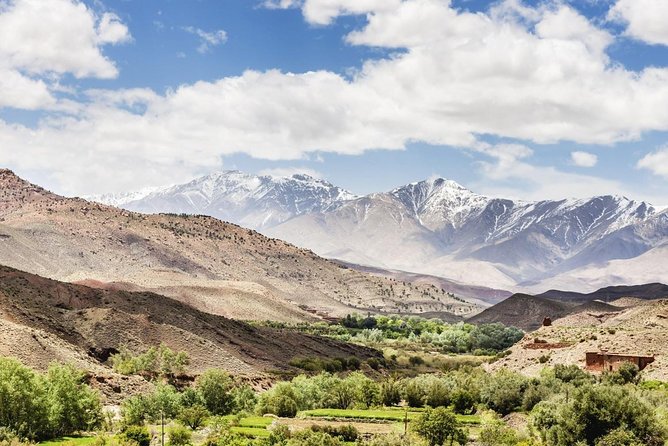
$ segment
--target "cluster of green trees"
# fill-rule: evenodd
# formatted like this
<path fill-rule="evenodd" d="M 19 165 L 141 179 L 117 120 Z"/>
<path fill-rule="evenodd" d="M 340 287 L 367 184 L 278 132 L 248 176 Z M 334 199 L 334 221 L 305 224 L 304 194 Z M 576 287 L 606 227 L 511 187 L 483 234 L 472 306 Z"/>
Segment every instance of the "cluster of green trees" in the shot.
<path fill-rule="evenodd" d="M 668 412 L 668 386 L 655 382 L 640 382 L 637 366 L 625 363 L 619 369 L 596 378 L 575 366 L 558 365 L 544 370 L 538 378 L 529 378 L 508 370 L 488 373 L 479 368 L 464 368 L 444 373 L 419 375 L 411 378 L 374 380 L 356 370 L 343 376 L 325 372 L 312 376 L 301 375 L 289 381 L 278 382 L 267 391 L 257 393 L 248 385 L 237 382 L 224 371 L 209 370 L 197 378 L 194 383 L 179 389 L 164 379 L 156 382 L 151 392 L 126 399 L 122 405 L 123 422 L 120 437 L 123 445 L 149 446 L 150 437 L 143 426 L 161 419 L 180 421 L 170 431 L 170 446 L 184 446 L 190 443 L 191 432 L 206 424 L 209 435 L 205 446 L 306 446 L 335 445 L 352 441 L 371 446 L 400 446 L 425 443 L 431 446 L 466 443 L 468 434 L 458 421 L 458 414 L 487 413 L 496 414 L 482 426 L 477 442 L 484 446 L 513 446 L 541 444 L 551 446 L 660 446 L 667 440 L 665 417 Z M 53 364 L 45 375 L 35 372 L 13 359 L 0 358 L 0 434 L 5 430 L 21 438 L 40 440 L 98 428 L 103 420 L 99 395 L 85 384 L 85 375 L 70 366 Z M 411 423 L 413 437 L 397 438 L 388 436 L 363 442 L 352 429 L 313 428 L 294 435 L 280 427 L 272 431 L 268 438 L 248 439 L 230 431 L 229 414 L 272 414 L 282 417 L 294 417 L 299 411 L 314 409 L 358 409 L 397 405 L 401 402 L 425 411 Z M 530 421 L 531 434 L 520 434 L 497 418 L 513 412 L 524 412 Z"/>
<path fill-rule="evenodd" d="M 416 345 L 438 350 L 445 353 L 495 354 L 509 348 L 521 339 L 525 333 L 514 327 L 507 327 L 499 323 L 476 325 L 464 323 L 449 324 L 439 319 L 427 319 L 415 316 L 364 316 L 353 314 L 345 317 L 337 324 L 332 325 L 325 323 L 301 323 L 293 325 L 273 322 L 268 324 L 275 327 L 289 328 L 342 340 L 374 345 L 389 343 L 396 345 Z"/>
<path fill-rule="evenodd" d="M 146 422 L 157 422 L 163 417 L 167 419 L 177 419 L 194 430 L 198 428 L 209 416 L 219 416 L 243 411 L 252 412 L 255 408 L 257 397 L 255 392 L 249 385 L 236 383 L 229 374 L 220 370 L 212 369 L 199 376 L 192 387 L 187 387 L 181 391 L 169 384 L 157 383 L 154 390 L 150 393 L 131 397 L 125 400 L 121 407 L 124 425 L 140 425 Z"/>
<path fill-rule="evenodd" d="M 119 353 L 112 355 L 109 359 L 115 371 L 119 373 L 127 375 L 138 374 L 150 379 L 164 378 L 171 379 L 178 375 L 183 374 L 190 361 L 188 355 L 184 352 L 176 352 L 161 344 L 159 347 L 152 347 L 142 354 L 136 355 L 126 348 L 121 346 Z"/>
<path fill-rule="evenodd" d="M 52 364 L 46 374 L 37 373 L 14 359 L 0 357 L 0 427 L 4 428 L 17 437 L 32 440 L 41 440 L 71 434 L 78 431 L 85 431 L 97 428 L 103 419 L 99 395 L 86 384 L 84 374 L 70 365 Z"/>

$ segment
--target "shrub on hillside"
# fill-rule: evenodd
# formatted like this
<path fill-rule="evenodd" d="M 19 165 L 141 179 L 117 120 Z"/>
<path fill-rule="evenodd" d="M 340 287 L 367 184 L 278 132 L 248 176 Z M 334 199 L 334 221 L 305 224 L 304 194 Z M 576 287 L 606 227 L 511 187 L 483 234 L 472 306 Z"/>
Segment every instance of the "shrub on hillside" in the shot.
<path fill-rule="evenodd" d="M 121 438 L 134 442 L 139 446 L 150 446 L 151 440 L 151 436 L 147 428 L 143 426 L 128 426 L 123 429 L 120 435 Z"/>

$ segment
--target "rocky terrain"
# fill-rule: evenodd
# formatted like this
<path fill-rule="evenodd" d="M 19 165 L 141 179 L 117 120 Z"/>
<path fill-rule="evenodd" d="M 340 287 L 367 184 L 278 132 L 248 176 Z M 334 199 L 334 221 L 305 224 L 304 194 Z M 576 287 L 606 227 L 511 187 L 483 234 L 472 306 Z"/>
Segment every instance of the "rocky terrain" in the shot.
<path fill-rule="evenodd" d="M 318 257 L 312 252 L 211 217 L 180 215 L 144 215 L 76 198 L 61 197 L 23 180 L 3 169 L 0 173 L 0 264 L 61 281 L 86 283 L 99 287 L 154 292 L 167 295 L 209 313 L 241 319 L 295 321 L 342 316 L 351 312 L 372 312 L 411 313 L 441 312 L 460 317 L 480 311 L 480 306 L 455 297 L 431 284 L 415 285 L 359 272 Z"/>
<path fill-rule="evenodd" d="M 190 373 L 196 374 L 210 368 L 223 368 L 239 376 L 262 377 L 271 372 L 295 370 L 288 364 L 293 357 L 343 357 L 356 356 L 361 359 L 380 356 L 375 350 L 304 334 L 266 328 L 257 328 L 245 323 L 200 311 L 177 300 L 152 293 L 115 290 L 103 290 L 55 281 L 6 267 L 0 267 L 0 356 L 11 355 L 38 369 L 45 369 L 52 360 L 72 363 L 94 374 L 110 374 L 109 369 L 103 365 L 122 345 L 137 353 L 146 351 L 149 347 L 164 344 L 176 351 L 186 351 L 191 359 Z"/>
<path fill-rule="evenodd" d="M 518 327 L 526 331 L 533 331 L 542 326 L 544 318 L 550 318 L 553 322 L 569 315 L 588 313 L 605 313 L 619 310 L 620 307 L 637 305 L 647 301 L 664 297 L 668 297 L 668 286 L 661 284 L 645 284 L 647 285 L 608 287 L 586 294 L 555 290 L 551 290 L 540 295 L 515 294 L 499 303 L 492 306 L 469 318 L 467 322 L 478 323 L 490 323 L 499 322 L 505 325 Z"/>
<path fill-rule="evenodd" d="M 438 178 L 409 184 L 388 192 L 358 197 L 326 182 L 301 175 L 290 177 L 259 177 L 237 172 L 222 172 L 197 179 L 187 184 L 164 189 L 149 194 L 97 197 L 101 201 L 144 212 L 179 212 L 208 214 L 260 230 L 264 233 L 312 250 L 322 256 L 361 265 L 441 277 L 464 284 L 533 293 L 552 288 L 588 292 L 611 285 L 668 281 L 665 269 L 659 267 L 668 247 L 668 211 L 655 208 L 651 204 L 616 196 L 532 202 L 489 197 L 477 194 L 452 181 Z"/>
<path fill-rule="evenodd" d="M 594 309 L 590 308 L 575 312 L 553 322 L 552 326 L 542 327 L 535 331 L 527 334 L 524 339 L 511 348 L 509 355 L 491 364 L 490 369 L 494 370 L 506 367 L 530 376 L 537 376 L 543 367 L 558 364 L 575 364 L 585 369 L 585 353 L 590 352 L 603 352 L 643 356 L 655 356 L 655 360 L 642 373 L 646 379 L 668 380 L 668 372 L 668 300 L 636 300 L 624 298 L 604 308 Z"/>
<path fill-rule="evenodd" d="M 201 177 L 185 184 L 161 188 L 153 188 L 142 191 L 117 194 L 109 194 L 90 197 L 91 200 L 144 213 L 174 213 L 203 214 L 258 230 L 274 226 L 299 215 L 317 212 L 324 212 L 335 208 L 346 201 L 358 198 L 353 194 L 328 182 L 303 174 L 298 174 L 288 177 L 256 176 L 237 171 L 224 171 Z"/>

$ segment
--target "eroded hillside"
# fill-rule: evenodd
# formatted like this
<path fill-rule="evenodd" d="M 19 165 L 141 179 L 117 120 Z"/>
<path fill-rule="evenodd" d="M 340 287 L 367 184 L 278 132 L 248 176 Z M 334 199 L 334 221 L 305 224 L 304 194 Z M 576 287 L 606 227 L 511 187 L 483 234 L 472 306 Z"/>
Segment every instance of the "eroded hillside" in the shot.
<path fill-rule="evenodd" d="M 0 263 L 43 276 L 64 281 L 94 281 L 101 286 L 152 291 L 168 295 L 209 313 L 242 319 L 307 320 L 323 316 L 341 316 L 353 311 L 406 313 L 445 312 L 460 316 L 472 314 L 480 309 L 475 305 L 458 299 L 431 285 L 416 285 L 368 275 L 332 263 L 307 250 L 299 249 L 282 241 L 265 237 L 254 231 L 204 216 L 146 215 L 126 211 L 76 198 L 64 198 L 24 181 L 6 169 L 0 172 Z"/>

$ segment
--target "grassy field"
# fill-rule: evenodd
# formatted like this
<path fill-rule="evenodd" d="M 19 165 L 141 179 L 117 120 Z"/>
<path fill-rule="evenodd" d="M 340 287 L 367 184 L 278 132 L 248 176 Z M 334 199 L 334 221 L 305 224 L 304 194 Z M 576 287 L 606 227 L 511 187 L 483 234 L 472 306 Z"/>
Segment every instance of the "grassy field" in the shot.
<path fill-rule="evenodd" d="M 405 419 L 406 413 L 404 409 L 394 408 L 387 408 L 383 409 L 356 410 L 340 409 L 319 409 L 299 412 L 298 416 L 305 418 L 315 418 L 346 419 L 355 420 L 374 420 L 400 422 Z M 479 417 L 475 415 L 457 415 L 458 420 L 463 424 L 472 425 L 480 423 Z M 422 411 L 410 409 L 407 414 L 409 421 L 414 420 Z"/>
<path fill-rule="evenodd" d="M 81 436 L 77 437 L 64 437 L 39 443 L 39 445 L 48 446 L 62 446 L 66 444 L 76 446 L 86 446 L 91 444 L 95 440 L 96 436 Z"/>
<path fill-rule="evenodd" d="M 253 438 L 264 438 L 269 437 L 270 433 L 265 427 L 253 427 L 235 426 L 230 428 L 231 432 Z"/>

